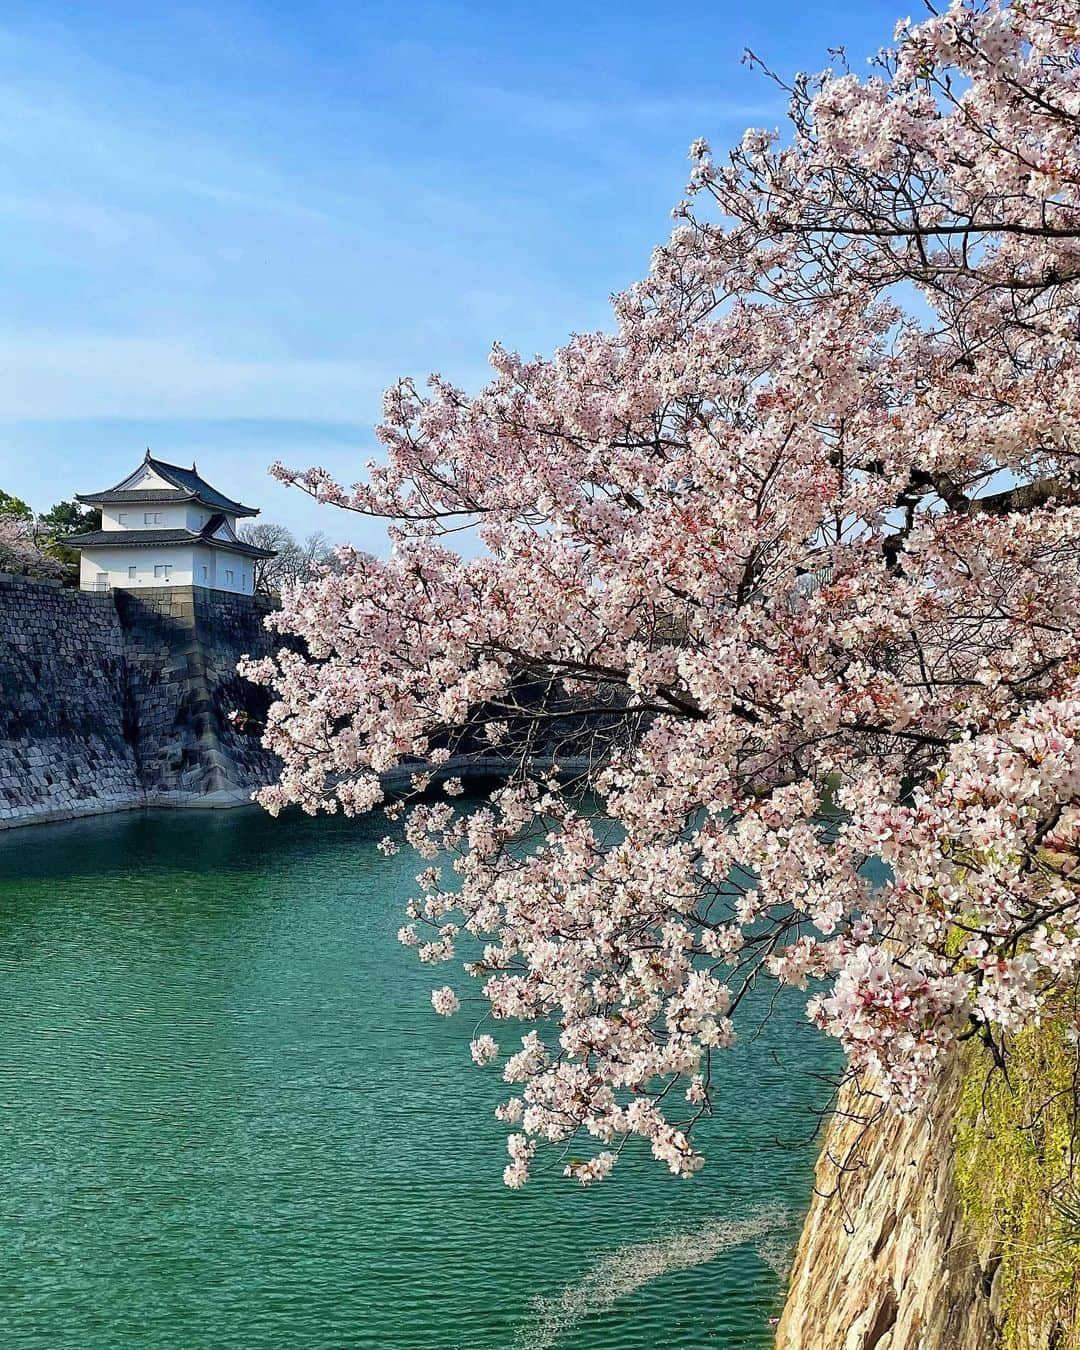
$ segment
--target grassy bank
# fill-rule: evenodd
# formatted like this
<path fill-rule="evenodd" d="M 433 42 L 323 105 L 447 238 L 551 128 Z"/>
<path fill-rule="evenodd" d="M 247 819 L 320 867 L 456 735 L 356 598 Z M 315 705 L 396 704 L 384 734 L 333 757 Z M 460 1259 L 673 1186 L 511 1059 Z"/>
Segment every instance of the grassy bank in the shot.
<path fill-rule="evenodd" d="M 965 1047 L 961 1093 L 956 1122 L 956 1176 L 965 1213 L 978 1235 L 982 1254 L 991 1256 L 994 1309 L 1003 1327 L 1002 1350 L 1080 1350 L 1080 1169 L 1077 1165 L 1077 1109 L 1080 1050 L 1066 1035 L 1067 1018 L 1061 1016 L 1030 1029 L 1013 1039 L 1007 1075 L 993 1068 L 987 1049 L 974 1043 Z"/>

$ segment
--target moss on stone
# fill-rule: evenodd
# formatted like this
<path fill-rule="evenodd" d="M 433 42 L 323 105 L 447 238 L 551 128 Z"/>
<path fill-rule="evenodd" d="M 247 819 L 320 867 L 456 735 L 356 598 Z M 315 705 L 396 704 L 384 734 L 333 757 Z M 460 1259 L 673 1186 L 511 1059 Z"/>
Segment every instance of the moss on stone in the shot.
<path fill-rule="evenodd" d="M 994 1067 L 986 1048 L 974 1043 L 965 1046 L 955 1132 L 956 1178 L 965 1214 L 978 1235 L 983 1268 L 994 1271 L 992 1293 L 996 1317 L 1002 1327 L 1002 1350 L 1080 1350 L 1080 1173 L 1076 1160 L 1078 1050 L 1065 1036 L 1066 1017 L 1049 1019 L 1012 1039 L 1007 1075 Z"/>

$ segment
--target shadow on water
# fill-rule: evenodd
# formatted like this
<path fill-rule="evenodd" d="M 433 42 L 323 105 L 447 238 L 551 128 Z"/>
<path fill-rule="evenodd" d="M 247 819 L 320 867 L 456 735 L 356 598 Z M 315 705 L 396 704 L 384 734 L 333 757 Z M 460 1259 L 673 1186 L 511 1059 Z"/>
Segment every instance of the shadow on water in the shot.
<path fill-rule="evenodd" d="M 0 882 L 26 877 L 127 876 L 134 862 L 147 869 L 174 872 L 188 862 L 197 871 L 263 870 L 268 847 L 282 861 L 300 856 L 317 840 L 321 849 L 336 841 L 343 846 L 367 846 L 385 835 L 386 824 L 376 815 L 352 820 L 339 816 L 314 819 L 294 809 L 273 820 L 257 805 L 226 810 L 154 810 L 125 812 L 0 832 Z"/>

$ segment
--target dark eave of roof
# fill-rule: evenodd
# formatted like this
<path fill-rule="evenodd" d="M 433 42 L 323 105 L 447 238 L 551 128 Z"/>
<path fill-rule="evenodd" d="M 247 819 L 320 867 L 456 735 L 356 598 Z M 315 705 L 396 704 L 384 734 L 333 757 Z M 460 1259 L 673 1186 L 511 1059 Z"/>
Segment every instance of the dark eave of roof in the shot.
<path fill-rule="evenodd" d="M 118 504 L 125 501 L 171 501 L 196 500 L 213 510 L 221 511 L 234 516 L 254 516 L 259 514 L 259 509 L 246 506 L 227 497 L 208 484 L 193 467 L 188 469 L 155 459 L 148 451 L 144 461 L 161 477 L 171 484 L 173 491 L 146 489 L 121 490 L 120 484 L 104 492 L 89 494 L 76 494 L 76 500 L 87 505 Z"/>
<path fill-rule="evenodd" d="M 275 552 L 232 539 L 224 539 L 214 536 L 210 531 L 212 526 L 217 529 L 221 522 L 219 518 L 216 526 L 213 520 L 200 533 L 183 529 L 148 529 L 97 531 L 84 534 L 64 537 L 63 544 L 80 548 L 117 547 L 146 547 L 181 544 L 193 544 L 208 545 L 250 557 L 267 558 L 275 556 Z"/>
<path fill-rule="evenodd" d="M 176 503 L 196 500 L 195 494 L 177 489 L 137 489 L 120 491 L 114 490 L 97 493 L 75 494 L 76 500 L 84 504 L 91 505 L 120 504 L 150 502 L 169 502 Z"/>

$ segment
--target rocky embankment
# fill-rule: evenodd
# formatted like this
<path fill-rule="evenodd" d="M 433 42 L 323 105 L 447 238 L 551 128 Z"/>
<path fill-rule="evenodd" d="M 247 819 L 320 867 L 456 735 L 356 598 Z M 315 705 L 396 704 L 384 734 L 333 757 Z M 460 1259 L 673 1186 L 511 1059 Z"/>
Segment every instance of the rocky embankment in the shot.
<path fill-rule="evenodd" d="M 958 1098 L 958 1073 L 952 1071 L 928 1113 L 909 1116 L 876 1114 L 875 1103 L 846 1088 L 824 1139 L 815 1177 L 816 1190 L 797 1250 L 787 1301 L 777 1335 L 778 1350 L 992 1350 L 998 1343 L 995 1314 L 994 1260 L 983 1251 L 964 1214 L 956 1179 L 953 1126 Z"/>
<path fill-rule="evenodd" d="M 147 588 L 98 594 L 0 573 L 0 828 L 151 806 L 222 807 L 249 803 L 254 789 L 274 781 L 281 765 L 260 743 L 271 692 L 242 678 L 235 667 L 243 655 L 262 656 L 288 642 L 265 629 L 268 601 L 193 587 Z M 572 777 L 588 770 L 606 721 L 581 717 L 571 701 L 528 757 L 537 770 L 557 764 L 561 774 Z M 429 774 L 434 783 L 454 775 L 477 785 L 506 778 L 519 759 L 473 746 Z M 404 765 L 383 776 L 387 791 L 405 791 L 425 765 Z M 525 711 L 540 695 L 526 687 L 521 694 Z"/>
<path fill-rule="evenodd" d="M 777 1340 L 778 1350 L 1078 1350 L 1080 1346 L 1080 1197 L 1077 1124 L 1080 1099 L 1080 1049 L 1070 1031 L 1077 1012 L 1063 995 L 1061 1009 L 1011 1039 L 1007 1073 L 1000 1072 L 978 1042 L 969 1042 L 948 1068 L 928 1109 L 905 1117 L 878 1110 L 875 1100 L 846 1087 L 826 1132 L 815 1178 L 816 1190 L 797 1251 Z"/>

